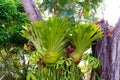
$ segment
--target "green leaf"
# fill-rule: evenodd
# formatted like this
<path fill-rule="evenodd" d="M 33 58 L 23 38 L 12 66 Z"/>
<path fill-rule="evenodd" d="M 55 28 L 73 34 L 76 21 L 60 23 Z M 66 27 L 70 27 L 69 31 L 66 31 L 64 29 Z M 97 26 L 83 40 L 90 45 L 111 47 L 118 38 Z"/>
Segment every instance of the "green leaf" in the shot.
<path fill-rule="evenodd" d="M 72 44 L 76 47 L 75 52 L 74 50 L 74 54 L 81 54 L 80 57 L 84 52 L 84 51 L 92 45 L 94 41 L 100 38 L 100 36 L 101 38 L 103 33 L 99 30 L 101 30 L 99 26 L 91 23 L 79 24 L 77 23 L 75 28 L 72 34 L 71 39 Z M 76 55 L 76 59 L 78 56 L 79 55 Z"/>
<path fill-rule="evenodd" d="M 63 19 L 60 18 L 55 16 L 52 20 L 52 18 L 47 19 L 49 20 L 37 22 L 31 23 L 31 26 L 29 27 L 27 27 L 27 31 L 29 32 L 25 33 L 25 37 L 32 41 L 38 51 L 42 56 L 43 54 L 42 59 L 45 63 L 53 63 L 57 61 L 58 59 L 64 55 L 64 47 L 66 40 L 65 42 L 65 37 L 66 37 L 69 31 L 69 27 L 71 27 L 71 23 L 69 23 L 67 18 L 63 18 Z"/>

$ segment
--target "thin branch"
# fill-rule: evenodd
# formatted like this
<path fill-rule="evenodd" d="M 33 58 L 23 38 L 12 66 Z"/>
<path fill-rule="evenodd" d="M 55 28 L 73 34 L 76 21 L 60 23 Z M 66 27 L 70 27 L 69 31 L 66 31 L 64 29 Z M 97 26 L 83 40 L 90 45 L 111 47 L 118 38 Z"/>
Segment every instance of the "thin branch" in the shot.
<path fill-rule="evenodd" d="M 79 10 L 78 14 L 79 18 L 80 20 L 81 18 L 81 17 L 84 11 L 83 7 L 82 6 Z"/>

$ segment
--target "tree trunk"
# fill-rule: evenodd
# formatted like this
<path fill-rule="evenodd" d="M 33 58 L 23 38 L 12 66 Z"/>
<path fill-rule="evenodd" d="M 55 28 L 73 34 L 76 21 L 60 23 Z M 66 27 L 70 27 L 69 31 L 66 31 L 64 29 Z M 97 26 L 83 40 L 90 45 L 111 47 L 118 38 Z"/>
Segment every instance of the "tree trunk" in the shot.
<path fill-rule="evenodd" d="M 31 22 L 42 20 L 42 17 L 40 13 L 33 0 L 21 0 L 22 3 L 27 14 Z"/>
<path fill-rule="evenodd" d="M 111 80 L 119 80 L 119 75 L 120 71 L 119 73 L 120 69 L 119 70 L 120 66 L 120 18 L 116 26 L 116 27 L 113 32 L 114 34 L 112 42 L 111 50 L 112 64 L 112 70 L 113 74 L 112 75 L 113 79 Z"/>
<path fill-rule="evenodd" d="M 116 29 L 111 29 L 110 25 L 109 27 L 108 24 L 108 23 L 104 21 L 103 23 L 99 23 L 99 24 L 101 27 L 104 33 L 104 35 L 101 39 L 97 40 L 95 45 L 92 46 L 93 54 L 96 57 L 100 59 L 101 63 L 101 65 L 99 69 L 97 70 L 96 71 L 100 77 L 101 77 L 105 80 L 119 80 L 119 74 L 120 68 L 119 70 L 120 64 L 119 66 L 120 62 L 120 18 L 119 20 L 115 28 Z M 93 80 L 93 76 L 92 76 L 91 80 Z M 93 73 L 91 74 L 93 75 Z"/>

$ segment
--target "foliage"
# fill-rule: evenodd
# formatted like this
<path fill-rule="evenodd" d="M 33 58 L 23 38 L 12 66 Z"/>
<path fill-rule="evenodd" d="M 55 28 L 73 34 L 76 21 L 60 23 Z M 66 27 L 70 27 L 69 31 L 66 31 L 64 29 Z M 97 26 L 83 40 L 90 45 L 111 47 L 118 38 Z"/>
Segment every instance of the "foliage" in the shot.
<path fill-rule="evenodd" d="M 39 80 L 37 79 L 42 80 L 42 79 L 45 80 L 83 80 L 83 75 L 80 70 L 78 66 L 75 65 L 72 59 L 73 58 L 69 58 L 65 59 L 62 58 L 59 60 L 54 64 L 47 66 L 43 65 L 43 63 L 40 63 L 39 67 L 38 65 L 38 71 L 37 69 L 33 69 L 29 71 L 27 76 L 27 80 L 31 80 L 29 79 L 34 80 Z"/>
<path fill-rule="evenodd" d="M 85 53 L 83 56 L 83 60 L 88 61 L 88 65 L 89 63 L 88 67 L 92 67 L 92 69 L 98 69 L 96 68 L 100 67 L 100 60 L 92 56 L 92 54 Z"/>
<path fill-rule="evenodd" d="M 40 1 L 39 0 L 35 0 L 39 7 L 42 12 L 43 10 L 43 12 L 47 10 L 50 12 L 48 13 L 56 14 L 60 16 L 60 17 L 64 17 L 67 16 L 71 19 L 74 19 L 74 17 L 76 14 L 78 18 L 81 18 L 81 16 L 85 17 L 89 15 L 89 14 L 93 12 L 93 13 L 96 12 L 96 9 L 102 1 L 103 0 L 43 0 L 40 4 Z M 93 15 L 92 17 L 94 17 Z"/>
<path fill-rule="evenodd" d="M 98 70 L 96 69 L 100 68 L 100 62 L 101 64 L 100 60 L 94 57 L 93 57 L 92 53 L 87 54 L 89 53 L 84 53 L 83 58 L 84 61 L 89 62 L 87 64 L 87 68 L 86 72 L 90 70 L 91 68 L 95 75 L 94 76 L 94 78 L 95 80 L 98 79 L 99 80 L 103 80 L 97 73 L 95 70 Z"/>
<path fill-rule="evenodd" d="M 9 49 L 9 50 L 2 49 L 0 53 L 0 66 L 1 64 L 0 69 L 0 76 L 4 76 L 2 80 L 15 80 L 16 79 L 25 80 L 26 78 L 28 67 L 29 66 L 27 62 L 26 64 L 26 59 L 27 55 L 25 50 L 24 52 L 24 49 L 20 47 L 12 47 L 10 48 Z"/>
<path fill-rule="evenodd" d="M 101 37 L 103 35 L 99 26 L 91 23 L 82 24 L 76 23 L 74 28 L 67 20 L 67 18 L 64 18 L 62 19 L 58 17 L 54 17 L 52 20 L 50 17 L 50 19 L 38 22 L 31 23 L 31 24 L 28 28 L 27 26 L 25 27 L 27 31 L 28 32 L 23 32 L 25 37 L 32 41 L 37 50 L 37 52 L 31 54 L 30 61 L 30 62 L 32 66 L 31 70 L 28 73 L 27 79 L 29 80 L 30 78 L 35 79 L 54 79 L 54 80 L 63 78 L 63 79 L 67 80 L 69 78 L 74 80 L 76 77 L 76 75 L 73 76 L 74 78 L 69 74 L 70 72 L 71 74 L 74 69 L 78 69 L 76 68 L 78 67 L 72 68 L 72 67 L 77 65 L 75 64 L 74 65 L 70 63 L 74 62 L 69 60 L 67 64 L 66 61 L 67 60 L 70 58 L 66 58 L 64 54 L 63 56 L 64 50 L 64 47 L 66 42 L 65 38 L 66 40 L 68 38 L 71 43 L 75 46 L 75 50 L 72 55 L 71 55 L 74 60 L 75 63 L 76 63 L 76 59 L 77 59 L 79 63 L 80 59 L 83 55 L 84 51 L 92 45 L 94 41 Z M 99 66 L 94 62 L 91 63 L 91 61 L 96 60 L 97 64 L 100 64 L 99 63 L 99 61 L 93 57 L 83 57 L 83 58 L 88 60 L 88 58 L 90 62 L 89 63 L 92 67 L 93 65 L 93 69 L 98 68 L 95 66 Z M 68 66 L 69 62 L 70 64 L 72 65 Z M 50 63 L 54 63 L 55 64 L 50 64 Z M 81 73 L 80 71 L 79 75 Z M 60 66 L 60 71 L 59 69 Z M 61 61 L 61 57 L 62 59 Z M 36 68 L 37 66 L 37 70 Z M 79 70 L 78 71 L 79 73 Z M 64 72 L 61 72 L 62 71 Z M 48 73 L 50 74 L 47 74 Z M 59 74 L 56 74 L 57 73 Z"/>
<path fill-rule="evenodd" d="M 22 37 L 21 29 L 22 31 L 23 29 L 22 25 L 27 22 L 28 23 L 29 21 L 26 14 L 20 1 L 21 0 L 0 0 L 0 66 L 1 64 L 0 69 L 0 77 L 3 76 L 3 80 L 13 80 L 18 79 L 25 80 L 26 76 L 26 72 L 25 69 L 27 69 L 26 65 L 23 64 L 24 60 L 25 62 L 24 58 L 21 57 L 23 56 L 27 53 L 23 48 L 25 42 L 26 44 L 28 40 L 26 38 Z"/>
<path fill-rule="evenodd" d="M 55 14 L 60 15 L 63 19 L 57 17 L 51 18 L 47 20 L 41 21 L 40 22 L 35 22 L 28 25 L 29 27 L 25 26 L 25 28 L 27 29 L 27 32 L 23 28 L 22 25 L 24 25 L 24 23 L 29 23 L 29 21 L 25 13 L 25 12 L 21 3 L 20 0 L 0 0 L 0 78 L 2 75 L 4 80 L 14 80 L 17 79 L 17 80 L 26 80 L 26 75 L 28 80 L 32 79 L 35 80 L 35 79 L 42 79 L 45 78 L 45 80 L 50 79 L 51 80 L 51 78 L 55 80 L 68 80 L 68 79 L 71 79 L 71 80 L 81 80 L 83 78 L 83 76 L 80 70 L 73 62 L 73 59 L 72 58 L 67 58 L 64 56 L 65 55 L 64 47 L 66 42 L 66 39 L 70 33 L 71 30 L 76 30 L 72 32 L 75 32 L 75 33 L 72 33 L 72 35 L 75 35 L 76 37 L 71 36 L 72 43 L 76 48 L 75 52 L 79 51 L 78 49 L 80 49 L 80 53 L 84 52 L 87 47 L 89 47 L 93 41 L 97 39 L 98 34 L 101 35 L 99 32 L 98 33 L 95 33 L 95 32 L 91 33 L 89 31 L 90 28 L 92 32 L 92 29 L 93 29 L 94 32 L 94 29 L 92 28 L 93 24 L 92 26 L 89 26 L 89 28 L 86 28 L 86 25 L 88 26 L 87 24 L 73 24 L 71 26 L 70 19 L 70 18 L 72 23 L 74 23 L 74 16 L 80 9 L 84 9 L 83 11 L 84 15 L 88 15 L 89 11 L 96 8 L 97 5 L 97 7 L 99 2 L 101 2 L 101 0 L 94 1 L 94 0 L 91 1 L 78 1 L 78 0 L 43 0 L 43 2 L 41 6 L 41 9 L 43 9 L 44 12 L 46 10 L 48 9 L 50 11 Z M 29 52 L 27 44 L 26 46 L 23 47 L 23 45 L 25 45 L 28 40 L 28 39 L 32 41 L 37 50 L 38 50 L 28 55 L 27 53 L 31 53 L 31 51 Z M 79 41 L 79 39 L 76 39 L 77 38 L 77 36 L 84 36 L 83 38 L 84 41 L 89 41 L 87 43 L 82 41 L 78 42 Z M 26 38 L 22 37 L 22 35 L 23 34 L 21 31 L 23 31 Z M 83 33 L 83 35 L 79 35 L 76 31 Z M 64 18 L 67 14 L 69 18 Z M 98 30 L 99 31 L 99 28 L 95 28 L 95 31 Z M 82 48 L 79 44 L 81 42 L 82 44 L 80 44 L 80 45 L 82 45 Z M 50 63 L 54 63 L 54 64 L 50 64 Z M 77 27 L 74 27 L 76 25 Z M 84 30 L 84 27 L 85 27 L 85 30 Z M 29 58 L 29 55 L 30 55 L 30 58 Z M 29 62 L 29 59 L 30 59 L 30 62 Z M 88 33 L 89 35 L 87 36 Z M 90 41 L 89 39 L 91 39 Z M 76 40 L 75 42 L 74 40 Z M 76 44 L 76 42 L 78 43 Z M 50 65 L 48 65 L 49 63 Z M 80 30 L 80 31 L 77 30 Z M 28 39 L 25 39 L 28 38 Z M 87 4 L 87 6 L 86 5 Z M 87 31 L 88 30 L 88 32 Z M 92 37 L 92 39 L 91 38 Z M 83 44 L 84 43 L 84 45 Z"/>
<path fill-rule="evenodd" d="M 81 24 L 77 23 L 72 34 L 71 39 L 73 45 L 77 47 L 76 48 L 75 52 L 78 53 L 83 53 L 86 49 L 88 47 L 93 44 L 93 40 L 94 41 L 102 36 L 103 33 L 100 31 L 101 29 L 98 25 L 90 23 Z"/>
<path fill-rule="evenodd" d="M 81 24 L 77 23 L 75 26 L 75 27 L 72 33 L 71 39 L 70 39 L 72 44 L 76 47 L 76 48 L 73 55 L 71 55 L 75 58 L 75 62 L 79 62 L 82 57 L 82 55 L 87 48 L 88 48 L 92 45 L 94 41 L 101 37 L 103 33 L 100 31 L 101 29 L 98 25 L 90 23 Z"/>
<path fill-rule="evenodd" d="M 100 68 L 100 60 L 94 57 L 93 57 L 92 53 L 84 53 L 83 56 L 82 61 L 84 64 L 82 67 L 82 63 L 78 65 L 83 73 L 84 74 L 91 74 L 92 70 L 94 73 L 94 79 L 97 80 L 104 80 L 100 77 L 99 76 L 95 70 L 98 70 L 96 69 Z"/>
<path fill-rule="evenodd" d="M 68 20 L 66 19 L 68 18 L 60 19 L 59 17 L 55 17 L 52 19 L 48 19 L 47 21 L 43 21 L 37 22 L 32 23 L 30 27 L 26 27 L 28 32 L 26 32 L 24 33 L 26 38 L 27 38 L 32 41 L 36 48 L 40 54 L 40 56 L 45 63 L 56 63 L 54 62 L 60 58 L 60 57 L 64 55 L 64 51 L 65 39 L 66 35 L 68 32 L 71 26 Z"/>
<path fill-rule="evenodd" d="M 27 23 L 28 19 L 26 15 L 22 6 L 22 5 L 19 0 L 14 0 L 16 1 L 12 0 L 0 0 L 0 43 L 1 43 L 0 45 L 1 47 L 6 44 L 8 43 L 12 44 L 11 43 L 20 45 L 21 44 L 27 41 L 26 40 L 26 39 L 22 37 L 20 31 L 23 30 L 22 26 L 26 21 Z"/>

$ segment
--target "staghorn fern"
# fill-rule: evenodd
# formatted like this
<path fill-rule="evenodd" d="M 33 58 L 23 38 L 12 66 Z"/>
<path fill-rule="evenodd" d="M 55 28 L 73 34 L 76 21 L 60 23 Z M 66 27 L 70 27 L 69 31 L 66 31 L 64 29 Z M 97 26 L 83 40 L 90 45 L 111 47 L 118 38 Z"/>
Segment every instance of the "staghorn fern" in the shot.
<path fill-rule="evenodd" d="M 41 59 L 42 57 L 43 62 L 48 63 L 55 63 L 58 59 L 64 55 L 64 51 L 65 39 L 66 36 L 68 31 L 69 31 L 69 27 L 71 27 L 70 23 L 67 20 L 67 18 L 61 19 L 57 17 L 54 17 L 52 20 L 51 18 L 46 21 L 35 22 L 31 23 L 31 26 L 30 27 L 26 27 L 28 32 L 23 33 L 25 34 L 24 36 L 30 40 L 31 41 L 32 41 L 37 50 L 40 54 Z"/>
<path fill-rule="evenodd" d="M 76 63 L 80 63 L 79 62 L 82 57 L 83 52 L 89 47 L 93 44 L 94 41 L 101 37 L 103 33 L 100 31 L 101 29 L 98 25 L 90 23 L 85 23 L 87 24 L 76 24 L 76 26 L 71 37 L 71 41 L 74 46 L 76 46 L 76 48 L 73 54 L 72 55 L 74 59 L 75 64 Z"/>

